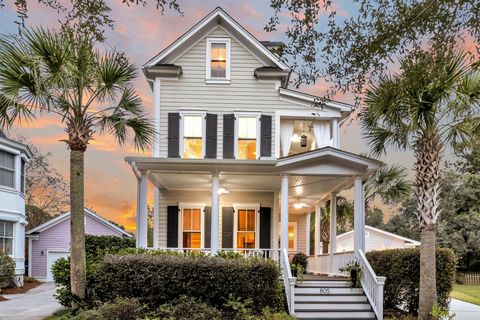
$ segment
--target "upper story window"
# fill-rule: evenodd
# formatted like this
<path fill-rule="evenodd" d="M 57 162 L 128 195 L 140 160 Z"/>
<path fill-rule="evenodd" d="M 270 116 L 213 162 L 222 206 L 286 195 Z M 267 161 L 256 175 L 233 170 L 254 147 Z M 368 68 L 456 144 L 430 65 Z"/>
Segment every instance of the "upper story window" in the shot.
<path fill-rule="evenodd" d="M 8 255 L 12 255 L 13 249 L 13 228 L 14 224 L 13 222 L 5 221 L 0 221 L 0 252 L 2 252 Z"/>
<path fill-rule="evenodd" d="M 259 115 L 237 115 L 237 142 L 236 147 L 237 153 L 236 158 L 239 159 L 249 160 L 253 160 L 258 158 L 259 150 L 259 145 L 258 141 L 259 133 Z"/>
<path fill-rule="evenodd" d="M 204 158 L 204 154 L 205 150 L 204 145 L 204 122 L 205 114 L 183 114 L 181 118 L 182 130 L 182 139 L 181 139 L 183 147 L 183 158 L 188 159 L 200 159 Z"/>
<path fill-rule="evenodd" d="M 223 83 L 227 84 L 230 83 L 230 39 L 226 38 L 207 38 L 206 79 L 207 83 Z"/>
<path fill-rule="evenodd" d="M 12 154 L 8 152 L 1 150 L 0 151 L 0 185 L 9 187 L 14 188 L 14 181 L 15 171 L 14 160 L 15 156 Z"/>
<path fill-rule="evenodd" d="M 25 160 L 23 159 L 21 159 L 21 192 L 24 193 L 25 193 L 25 181 L 26 183 L 25 176 L 25 171 L 26 169 L 25 164 Z"/>

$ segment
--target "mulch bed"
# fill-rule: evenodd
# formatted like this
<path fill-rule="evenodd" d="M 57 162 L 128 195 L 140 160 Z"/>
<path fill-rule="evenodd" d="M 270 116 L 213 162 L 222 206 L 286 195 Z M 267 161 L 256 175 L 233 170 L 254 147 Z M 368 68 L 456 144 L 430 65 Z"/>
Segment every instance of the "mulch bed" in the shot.
<path fill-rule="evenodd" d="M 2 289 L 1 294 L 21 294 L 25 293 L 31 289 L 32 289 L 40 285 L 41 283 L 37 281 L 32 282 L 24 283 L 24 285 L 23 287 L 15 288 L 8 288 Z M 0 301 L 2 301 L 2 297 L 0 297 Z"/>

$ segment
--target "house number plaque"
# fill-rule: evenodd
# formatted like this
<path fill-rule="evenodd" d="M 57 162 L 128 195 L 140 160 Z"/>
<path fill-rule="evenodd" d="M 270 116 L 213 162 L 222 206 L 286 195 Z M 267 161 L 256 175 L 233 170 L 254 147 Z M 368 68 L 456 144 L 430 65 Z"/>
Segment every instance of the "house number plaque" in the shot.
<path fill-rule="evenodd" d="M 320 294 L 330 294 L 330 289 L 328 288 L 320 288 Z"/>

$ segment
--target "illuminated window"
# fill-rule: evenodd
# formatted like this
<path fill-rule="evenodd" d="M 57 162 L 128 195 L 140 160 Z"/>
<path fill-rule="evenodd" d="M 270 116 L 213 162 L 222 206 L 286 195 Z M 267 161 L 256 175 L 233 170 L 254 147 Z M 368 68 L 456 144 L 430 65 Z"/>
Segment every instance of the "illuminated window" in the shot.
<path fill-rule="evenodd" d="M 207 80 L 210 80 L 214 82 L 218 81 L 223 82 L 230 80 L 230 39 L 224 38 L 208 38 L 207 41 Z"/>
<path fill-rule="evenodd" d="M 258 118 L 255 116 L 239 116 L 237 122 L 238 120 L 238 134 L 237 155 L 237 159 L 245 159 L 252 160 L 257 159 L 257 130 Z"/>
<path fill-rule="evenodd" d="M 0 252 L 2 252 L 8 255 L 12 255 L 13 249 L 13 226 L 14 226 L 13 222 L 5 221 L 0 221 Z"/>
<path fill-rule="evenodd" d="M 203 158 L 203 115 L 185 115 L 182 117 L 183 123 L 183 158 L 190 159 L 198 159 Z"/>
<path fill-rule="evenodd" d="M 182 230 L 183 248 L 201 248 L 201 209 L 197 208 L 193 209 L 185 208 L 182 211 Z"/>
<path fill-rule="evenodd" d="M 290 251 L 296 251 L 297 249 L 297 222 L 289 222 L 288 225 L 288 247 Z M 278 242 L 280 246 L 281 236 L 281 223 L 278 223 Z"/>
<path fill-rule="evenodd" d="M 237 248 L 242 249 L 255 249 L 255 239 L 256 213 L 254 209 L 239 209 L 237 217 L 238 221 L 237 222 Z"/>

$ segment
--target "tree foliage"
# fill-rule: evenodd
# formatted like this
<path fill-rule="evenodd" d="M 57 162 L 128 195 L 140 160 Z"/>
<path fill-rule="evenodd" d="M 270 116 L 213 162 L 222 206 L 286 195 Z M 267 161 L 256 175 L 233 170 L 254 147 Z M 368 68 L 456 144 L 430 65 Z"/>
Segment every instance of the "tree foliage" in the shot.
<path fill-rule="evenodd" d="M 348 16 L 343 9 L 338 7 L 339 2 L 328 0 L 315 1 L 307 0 L 271 0 L 271 6 L 274 12 L 265 28 L 268 32 L 277 30 L 280 24 L 288 24 L 286 34 L 288 41 L 283 51 L 285 57 L 289 59 L 298 75 L 296 84 L 309 84 L 322 80 L 331 85 L 330 93 L 351 91 L 359 96 L 368 84 L 375 82 L 393 62 L 395 57 L 403 55 L 409 51 L 426 47 L 447 50 L 456 48 L 471 39 L 478 52 L 480 41 L 480 24 L 478 0 L 427 0 L 423 1 L 407 0 L 362 0 L 341 2 L 342 6 L 349 10 Z"/>

